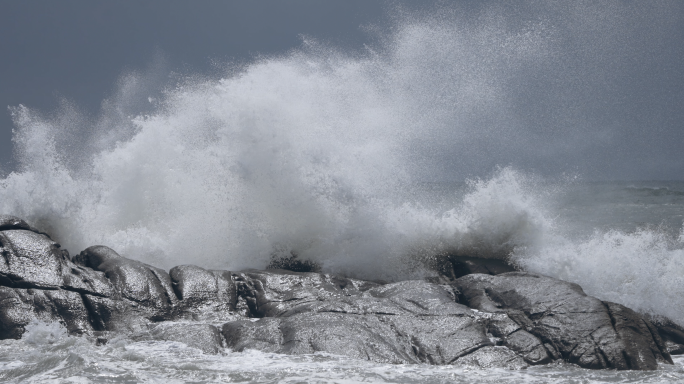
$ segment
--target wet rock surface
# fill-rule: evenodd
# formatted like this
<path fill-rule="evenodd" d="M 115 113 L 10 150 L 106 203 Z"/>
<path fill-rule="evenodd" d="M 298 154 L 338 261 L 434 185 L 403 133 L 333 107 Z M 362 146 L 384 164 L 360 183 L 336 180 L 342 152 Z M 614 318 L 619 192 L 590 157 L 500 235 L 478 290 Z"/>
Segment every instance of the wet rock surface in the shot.
<path fill-rule="evenodd" d="M 684 354 L 684 327 L 679 326 L 668 319 L 662 319 L 659 321 L 655 321 L 654 324 L 661 339 L 666 348 L 671 355 L 677 355 Z"/>
<path fill-rule="evenodd" d="M 32 230 L 32 228 L 22 219 L 15 216 L 8 215 L 4 215 L 0 214 L 0 231 L 10 230 L 15 229 Z"/>
<path fill-rule="evenodd" d="M 237 297 L 236 288 L 231 271 L 220 271 L 208 270 L 192 265 L 181 265 L 171 269 L 169 274 L 174 291 L 179 300 L 177 307 L 179 316 L 189 320 L 218 322 L 223 321 L 234 320 Z"/>
<path fill-rule="evenodd" d="M 516 369 L 562 360 L 588 368 L 653 370 L 660 364 L 672 364 L 670 354 L 684 353 L 684 329 L 669 321 L 652 321 L 624 306 L 587 296 L 578 285 L 539 275 L 516 271 L 500 262 L 470 258 L 451 258 L 438 279 L 379 283 L 331 275 L 308 270 L 298 272 L 276 269 L 233 272 L 210 270 L 191 265 L 176 266 L 168 272 L 122 256 L 104 246 L 92 246 L 72 258 L 58 244 L 17 217 L 0 215 L 0 339 L 20 338 L 29 323 L 36 320 L 62 323 L 72 335 L 87 335 L 103 345 L 109 337 L 122 332 L 149 339 L 181 342 L 207 353 L 218 353 L 224 346 L 240 352 L 247 349 L 292 354 L 329 353 L 386 363 L 452 364 Z"/>
<path fill-rule="evenodd" d="M 475 309 L 492 313 L 504 313 L 542 343 L 550 356 L 557 356 L 583 367 L 592 368 L 641 369 L 645 370 L 656 369 L 658 362 L 671 363 L 671 358 L 659 337 L 654 338 L 653 325 L 630 309 L 615 303 L 607 303 L 586 295 L 578 285 L 539 275 L 521 272 L 512 272 L 499 275 L 472 274 L 457 279 L 452 285 L 461 292 L 460 300 Z"/>
<path fill-rule="evenodd" d="M 134 260 L 124 258 L 108 247 L 102 246 L 92 246 L 73 258 L 75 262 L 93 270 L 103 272 L 105 277 L 110 281 L 114 288 L 117 299 L 126 301 L 130 309 L 140 315 L 153 321 L 169 320 L 173 317 L 174 309 L 179 302 L 173 289 L 169 274 L 165 271 Z"/>

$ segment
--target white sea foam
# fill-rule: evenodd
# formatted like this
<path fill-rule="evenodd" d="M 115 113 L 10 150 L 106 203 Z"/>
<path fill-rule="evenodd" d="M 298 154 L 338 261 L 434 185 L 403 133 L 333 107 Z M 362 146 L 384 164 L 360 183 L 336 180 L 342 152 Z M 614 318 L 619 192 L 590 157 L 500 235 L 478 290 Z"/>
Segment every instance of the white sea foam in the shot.
<path fill-rule="evenodd" d="M 376 363 L 322 353 L 306 355 L 285 355 L 248 350 L 241 352 L 223 351 L 215 355 L 204 354 L 197 349 L 185 347 L 182 343 L 158 341 L 135 341 L 124 339 L 112 340 L 104 346 L 97 346 L 81 337 L 71 337 L 51 346 L 27 344 L 25 340 L 0 340 L 0 380 L 7 383 L 38 383 L 65 382 L 74 383 L 107 382 L 111 383 L 154 382 L 174 383 L 203 382 L 232 383 L 236 382 L 273 383 L 315 382 L 320 383 L 469 383 L 565 383 L 569 382 L 596 383 L 679 383 L 684 375 L 682 360 L 675 357 L 675 365 L 662 365 L 658 371 L 626 371 L 582 369 L 570 364 L 559 363 L 532 367 L 522 370 L 512 370 L 496 368 L 482 369 L 477 367 L 452 365 L 440 366 L 417 364 L 390 364 Z"/>
<path fill-rule="evenodd" d="M 68 338 L 67 329 L 62 324 L 55 322 L 51 323 L 35 320 L 25 326 L 25 332 L 22 338 L 25 343 L 34 346 L 50 346 L 62 343 Z"/>
<path fill-rule="evenodd" d="M 667 316 L 680 324 L 684 324 L 684 304 L 681 299 L 684 294 L 684 243 L 681 236 L 674 238 L 667 232 L 656 228 L 643 228 L 630 233 L 613 230 L 605 232 L 597 232 L 586 240 L 573 240 L 561 237 L 547 239 L 545 245 L 534 250 L 526 249 L 513 257 L 523 268 L 580 284 L 586 293 L 608 301 L 618 302 L 638 311 L 655 315 Z"/>
<path fill-rule="evenodd" d="M 141 91 L 145 79 L 131 74 L 120 81 L 118 93 L 104 103 L 102 116 L 94 120 L 78 115 L 78 108 L 68 107 L 50 119 L 22 106 L 13 110 L 17 131 L 15 135 L 20 170 L 0 181 L 0 209 L 19 216 L 49 232 L 73 253 L 93 244 L 108 245 L 125 255 L 168 268 L 183 263 L 234 269 L 265 266 L 274 252 L 294 252 L 332 269 L 359 274 L 396 274 L 397 260 L 433 245 L 435 239 L 446 242 L 445 247 L 500 240 L 491 225 L 509 226 L 517 224 L 495 224 L 467 200 L 470 218 L 456 217 L 462 213 L 436 211 L 418 199 L 407 199 L 407 189 L 416 181 L 437 179 L 445 175 L 440 155 L 485 138 L 488 132 L 476 128 L 482 117 L 496 122 L 507 101 L 498 81 L 504 67 L 510 71 L 544 55 L 543 43 L 535 25 L 513 33 L 498 28 L 496 17 L 478 26 L 461 25 L 432 17 L 427 20 L 405 19 L 387 42 L 363 54 L 348 55 L 311 40 L 303 48 L 286 56 L 262 59 L 220 80 L 190 78 L 166 90 L 148 114 L 126 117 L 126 110 Z M 481 220 L 479 229 L 466 228 L 471 220 Z M 487 55 L 490 66 L 480 66 L 481 56 Z M 487 209 L 491 212 L 508 209 L 498 205 Z"/>

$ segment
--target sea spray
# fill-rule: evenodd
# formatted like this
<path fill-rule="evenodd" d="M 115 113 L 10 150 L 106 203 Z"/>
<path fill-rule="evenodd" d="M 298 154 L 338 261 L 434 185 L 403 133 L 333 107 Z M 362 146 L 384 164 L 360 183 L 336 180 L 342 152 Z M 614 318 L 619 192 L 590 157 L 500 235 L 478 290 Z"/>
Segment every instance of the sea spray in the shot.
<path fill-rule="evenodd" d="M 188 77 L 144 99 L 146 76 L 124 75 L 115 94 L 103 103 L 102 115 L 90 118 L 67 104 L 52 117 L 22 106 L 13 109 L 18 169 L 0 181 L 0 212 L 17 215 L 50 234 L 73 254 L 95 243 L 110 246 L 123 255 L 165 268 L 190 263 L 205 267 L 235 270 L 265 267 L 276 254 L 292 255 L 318 263 L 326 271 L 364 278 L 395 280 L 423 276 L 421 260 L 444 253 L 508 259 L 525 269 L 577 282 L 591 295 L 683 321 L 684 309 L 675 303 L 683 292 L 679 280 L 683 243 L 660 230 L 600 230 L 587 238 L 571 234 L 553 203 L 564 186 L 521 171 L 526 165 L 553 164 L 582 156 L 611 135 L 597 121 L 576 117 L 596 114 L 595 108 L 563 97 L 581 95 L 565 62 L 560 40 L 583 37 L 543 18 L 512 24 L 494 10 L 470 22 L 450 12 L 428 17 L 401 16 L 392 32 L 365 52 L 347 53 L 308 38 L 302 48 L 284 56 L 259 59 L 220 78 Z M 415 191 L 422 182 L 446 182 L 471 178 L 464 192 L 446 191 L 452 205 L 435 204 L 433 198 Z M 525 115 L 534 113 L 538 104 L 560 128 L 549 130 L 527 125 Z M 601 15 L 599 29 L 612 28 L 618 15 L 609 9 L 579 10 L 572 16 Z M 581 84 L 601 84 L 603 71 L 589 73 Z M 600 41 L 594 32 L 591 39 L 600 47 L 610 46 L 618 32 Z M 473 178 L 485 167 L 490 177 Z M 552 79 L 556 88 L 534 79 Z M 137 99 L 149 105 L 129 105 Z M 496 164 L 518 164 L 496 169 Z"/>
<path fill-rule="evenodd" d="M 659 316 L 665 316 L 680 324 L 684 324 L 684 304 L 680 301 L 684 291 L 682 284 L 684 273 L 684 243 L 681 237 L 675 238 L 664 229 L 652 228 L 642 228 L 629 233 L 613 230 L 602 232 L 597 231 L 587 239 L 573 239 L 562 237 L 549 238 L 544 246 L 534 250 L 526 249 L 515 254 L 513 258 L 524 269 L 570 281 L 580 284 L 587 294 L 595 296 L 603 300 L 617 302 L 641 312 Z"/>
<path fill-rule="evenodd" d="M 545 55 L 536 24 L 513 33 L 497 27 L 498 19 L 487 20 L 481 27 L 431 18 L 405 21 L 383 44 L 362 54 L 347 54 L 314 41 L 305 41 L 304 47 L 286 56 L 259 60 L 220 79 L 189 78 L 169 86 L 144 114 L 125 116 L 129 99 L 138 99 L 141 79 L 131 75 L 121 79 L 118 93 L 106 101 L 100 118 L 81 117 L 75 108 L 66 108 L 53 119 L 21 106 L 14 109 L 19 170 L 2 180 L 0 198 L 2 211 L 21 216 L 51 234 L 73 253 L 93 244 L 105 244 L 126 255 L 166 268 L 185 263 L 231 269 L 266 266 L 275 252 L 294 253 L 336 271 L 399 278 L 406 273 L 399 260 L 414 252 L 418 241 L 425 243 L 422 216 L 440 217 L 444 214 L 421 202 L 405 200 L 415 182 L 440 179 L 446 170 L 440 163 L 442 155 L 483 139 L 482 124 L 500 125 L 507 102 L 501 76 Z M 462 161 L 472 161 L 480 151 L 463 152 Z M 485 55 L 491 65 L 483 67 L 478 64 Z M 505 42 L 504 49 L 493 49 Z"/>

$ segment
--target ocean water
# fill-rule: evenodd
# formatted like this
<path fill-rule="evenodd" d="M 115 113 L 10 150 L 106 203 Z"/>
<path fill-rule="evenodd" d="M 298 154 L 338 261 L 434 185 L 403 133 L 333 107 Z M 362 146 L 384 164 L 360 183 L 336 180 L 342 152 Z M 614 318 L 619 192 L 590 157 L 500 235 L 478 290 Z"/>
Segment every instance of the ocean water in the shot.
<path fill-rule="evenodd" d="M 568 41 L 590 42 L 579 61 L 604 68 L 591 58 L 619 53 L 624 38 L 640 31 L 629 8 L 618 2 L 564 4 L 529 2 L 530 19 L 512 23 L 501 10 L 493 9 L 468 19 L 445 7 L 421 13 L 395 11 L 392 27 L 368 30 L 377 34 L 376 44 L 350 53 L 307 37 L 301 48 L 279 57 L 261 57 L 246 65 L 227 64 L 220 75 L 175 75 L 167 84 L 153 84 L 154 73 L 130 73 L 122 77 L 98 115 L 89 115 L 66 101 L 60 110 L 47 113 L 22 106 L 12 108 L 17 166 L 0 177 L 0 212 L 18 216 L 50 234 L 74 255 L 90 245 L 105 244 L 125 256 L 167 269 L 182 263 L 235 271 L 247 268 L 264 268 L 274 256 L 294 254 L 320 264 L 325 272 L 369 279 L 397 280 L 427 277 L 426 260 L 445 252 L 507 260 L 521 269 L 579 283 L 588 294 L 684 325 L 684 181 L 596 181 L 583 175 L 585 154 L 609 146 L 618 133 L 603 117 L 591 121 L 596 104 L 563 98 L 581 88 L 603 98 L 612 96 L 601 88 L 623 74 L 607 67 L 604 71 L 571 70 L 564 52 Z M 57 324 L 34 324 L 23 339 L 0 341 L 0 379 L 9 382 L 542 382 L 683 382 L 682 359 L 655 372 L 588 371 L 562 364 L 517 371 L 472 367 L 397 366 L 355 361 L 333 355 L 287 356 L 250 352 L 207 355 L 178 343 L 129 340 L 125 335 L 99 348 L 85 338 L 67 337 Z M 668 4 L 660 3 L 637 14 L 667 24 Z M 524 116 L 548 116 L 532 125 Z"/>
<path fill-rule="evenodd" d="M 107 345 L 98 347 L 84 338 L 66 336 L 66 331 L 57 324 L 35 324 L 29 325 L 29 331 L 22 340 L 0 340 L 0 380 L 9 383 L 266 383 L 524 383 L 679 383 L 684 379 L 684 357 L 674 357 L 675 365 L 661 365 L 657 371 L 642 372 L 638 371 L 589 370 L 566 364 L 554 364 L 518 370 L 469 366 L 396 365 L 374 363 L 326 354 L 292 356 L 250 351 L 239 353 L 226 350 L 217 355 L 208 355 L 181 343 L 156 341 L 132 341 L 123 337 L 111 340 Z"/>

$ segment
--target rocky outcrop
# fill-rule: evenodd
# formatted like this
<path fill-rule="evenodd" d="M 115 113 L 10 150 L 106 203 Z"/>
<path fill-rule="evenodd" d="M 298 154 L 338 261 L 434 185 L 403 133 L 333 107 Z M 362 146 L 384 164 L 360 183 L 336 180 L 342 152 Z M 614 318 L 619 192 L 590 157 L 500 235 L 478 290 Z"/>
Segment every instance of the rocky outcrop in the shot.
<path fill-rule="evenodd" d="M 0 231 L 0 243 L 2 258 L 0 262 L 0 285 L 15 288 L 62 289 L 81 293 L 108 297 L 113 293 L 110 281 L 101 274 L 89 268 L 84 268 L 71 262 L 67 250 L 61 250 L 59 245 L 45 236 L 28 230 L 11 229 Z"/>
<path fill-rule="evenodd" d="M 652 323 L 656 327 L 658 335 L 661 339 L 667 350 L 671 355 L 677 355 L 684 354 L 684 328 L 667 319 L 659 318 L 661 319 L 655 319 Z"/>
<path fill-rule="evenodd" d="M 28 230 L 33 230 L 25 221 L 20 218 L 13 216 L 0 214 L 0 231 L 11 230 L 15 229 Z"/>
<path fill-rule="evenodd" d="M 232 273 L 228 271 L 218 271 L 208 270 L 192 265 L 181 265 L 171 269 L 169 274 L 174 291 L 179 300 L 177 307 L 178 316 L 189 320 L 217 322 L 234 320 L 237 301 L 236 287 L 233 281 Z"/>
<path fill-rule="evenodd" d="M 21 337 L 27 324 L 34 320 L 62 322 L 70 334 L 92 336 L 101 344 L 113 333 L 125 332 L 135 338 L 181 342 L 207 353 L 216 353 L 226 346 L 237 352 L 247 349 L 292 354 L 323 352 L 386 363 L 461 364 L 483 367 L 518 368 L 564 360 L 582 367 L 651 370 L 662 364 L 672 364 L 670 353 L 684 352 L 684 329 L 669 321 L 654 322 L 617 303 L 603 302 L 585 294 L 578 285 L 535 274 L 514 271 L 501 262 L 452 256 L 440 270 L 441 278 L 387 283 L 371 282 L 316 272 L 316 268 L 297 268 L 300 272 L 275 269 L 234 272 L 210 270 L 186 264 L 167 271 L 123 257 L 105 246 L 91 246 L 72 259 L 58 244 L 20 219 L 0 215 L 0 339 Z"/>
<path fill-rule="evenodd" d="M 165 271 L 140 262 L 122 257 L 108 247 L 102 246 L 94 246 L 86 249 L 74 258 L 74 262 L 103 273 L 106 278 L 110 281 L 114 288 L 115 295 L 108 296 L 123 303 L 118 312 L 125 312 L 126 317 L 140 317 L 153 321 L 171 320 L 174 316 L 174 311 L 178 303 L 178 299 L 173 289 L 169 274 Z M 93 306 L 102 307 L 102 301 L 92 304 Z M 105 324 L 108 323 L 97 315 L 99 320 Z"/>
<path fill-rule="evenodd" d="M 93 331 L 93 320 L 88 305 L 88 299 L 105 300 L 114 294 L 114 287 L 104 274 L 76 264 L 71 261 L 68 253 L 48 237 L 32 229 L 21 220 L 10 216 L 0 216 L 0 253 L 3 257 L 0 261 L 0 338 L 18 338 L 24 333 L 24 326 L 34 320 L 61 321 L 72 334 L 87 334 Z"/>
<path fill-rule="evenodd" d="M 650 322 L 626 307 L 613 303 L 603 302 L 584 293 L 580 286 L 548 277 L 524 272 L 512 272 L 494 276 L 481 274 L 467 275 L 454 281 L 453 286 L 459 290 L 461 300 L 472 308 L 496 314 L 505 314 L 520 326 L 520 330 L 508 334 L 503 340 L 510 340 L 512 335 L 524 330 L 537 339 L 537 343 L 543 345 L 551 358 L 560 358 L 586 368 L 647 369 L 657 369 L 657 363 L 672 363 L 670 356 L 655 328 Z"/>
<path fill-rule="evenodd" d="M 34 320 L 40 320 L 48 322 L 59 321 L 63 323 L 71 334 L 88 334 L 92 329 L 89 322 L 89 313 L 80 295 L 74 292 L 62 290 L 23 289 L 0 286 L 0 339 L 17 338 L 21 337 L 27 324 Z"/>
<path fill-rule="evenodd" d="M 381 362 L 448 364 L 484 346 L 494 345 L 488 337 L 481 317 L 469 308 L 456 302 L 456 296 L 450 286 L 442 286 L 422 281 L 407 281 L 383 285 L 352 279 L 345 279 L 320 273 L 302 273 L 275 270 L 271 271 L 247 271 L 237 275 L 238 293 L 247 300 L 251 316 L 261 318 L 256 321 L 243 320 L 225 324 L 222 330 L 228 346 L 236 350 L 255 349 L 272 352 L 300 354 L 321 351 Z"/>

